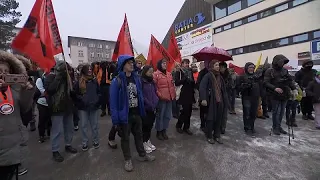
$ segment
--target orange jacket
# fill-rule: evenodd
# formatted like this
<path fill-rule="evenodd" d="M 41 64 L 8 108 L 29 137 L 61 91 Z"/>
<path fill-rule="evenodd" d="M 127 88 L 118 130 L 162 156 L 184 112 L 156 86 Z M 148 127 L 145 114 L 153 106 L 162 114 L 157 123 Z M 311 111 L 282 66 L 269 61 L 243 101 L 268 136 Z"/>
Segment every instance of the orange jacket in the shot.
<path fill-rule="evenodd" d="M 153 74 L 153 78 L 156 86 L 157 92 L 157 94 L 160 100 L 170 101 L 175 99 L 176 98 L 175 87 L 173 83 L 173 78 L 171 73 L 170 72 L 166 72 L 166 74 L 162 73 L 162 72 L 158 70 Z"/>

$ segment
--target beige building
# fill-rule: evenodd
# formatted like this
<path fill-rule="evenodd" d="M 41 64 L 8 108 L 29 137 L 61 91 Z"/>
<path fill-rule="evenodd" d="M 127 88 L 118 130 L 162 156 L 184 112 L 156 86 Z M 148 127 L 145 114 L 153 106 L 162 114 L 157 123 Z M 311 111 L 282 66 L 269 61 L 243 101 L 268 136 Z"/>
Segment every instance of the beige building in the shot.
<path fill-rule="evenodd" d="M 320 0 L 222 0 L 204 0 L 212 4 L 212 14 L 213 42 L 215 46 L 223 48 L 233 55 L 235 65 L 243 66 L 247 61 L 256 62 L 261 53 L 263 61 L 268 57 L 270 63 L 275 55 L 282 54 L 286 56 L 291 60 L 290 65 L 296 67 L 302 62 L 297 59 L 310 59 L 310 42 L 316 39 L 320 39 Z M 320 66 L 320 59 L 314 60 L 314 64 Z M 304 53 L 304 56 L 299 57 Z"/>

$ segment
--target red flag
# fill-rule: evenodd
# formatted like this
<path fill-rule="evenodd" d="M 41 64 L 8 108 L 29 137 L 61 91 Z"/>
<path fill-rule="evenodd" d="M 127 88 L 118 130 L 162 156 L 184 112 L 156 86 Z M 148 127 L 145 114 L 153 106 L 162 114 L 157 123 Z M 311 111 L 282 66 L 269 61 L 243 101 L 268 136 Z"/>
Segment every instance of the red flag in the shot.
<path fill-rule="evenodd" d="M 119 33 L 118 37 L 113 54 L 112 59 L 113 61 L 117 61 L 118 56 L 124 54 L 134 56 L 133 46 L 132 44 L 130 32 L 128 23 L 127 18 L 125 13 L 125 16 L 124 21 Z"/>
<path fill-rule="evenodd" d="M 244 68 L 242 67 L 237 66 L 231 63 L 229 64 L 229 68 L 233 68 L 235 72 L 239 75 L 245 74 L 244 73 Z"/>
<path fill-rule="evenodd" d="M 182 59 L 179 48 L 177 42 L 176 38 L 175 37 L 173 29 L 171 31 L 170 41 L 169 42 L 168 49 L 168 53 L 172 56 L 175 61 L 181 63 Z"/>
<path fill-rule="evenodd" d="M 45 70 L 45 71 L 49 71 L 55 64 L 54 54 L 55 55 L 63 52 L 63 50 L 58 27 L 53 7 L 51 0 L 36 0 L 31 12 L 23 28 L 19 33 L 14 39 L 12 43 L 12 48 L 26 55 L 39 65 L 39 67 Z"/>
<path fill-rule="evenodd" d="M 166 59 L 167 61 L 167 71 L 170 72 L 171 72 L 172 65 L 171 67 L 170 65 L 174 64 L 174 60 L 170 54 L 168 52 L 157 40 L 153 35 L 151 35 L 151 39 L 149 49 L 147 61 L 147 64 L 152 65 L 154 69 L 157 69 L 157 62 L 162 59 Z"/>

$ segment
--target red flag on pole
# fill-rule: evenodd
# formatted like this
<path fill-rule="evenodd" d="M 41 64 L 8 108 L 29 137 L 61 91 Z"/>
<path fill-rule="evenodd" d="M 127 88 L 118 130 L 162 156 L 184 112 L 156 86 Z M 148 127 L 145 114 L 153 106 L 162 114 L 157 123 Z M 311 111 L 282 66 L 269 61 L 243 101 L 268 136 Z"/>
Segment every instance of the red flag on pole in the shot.
<path fill-rule="evenodd" d="M 179 48 L 177 42 L 176 38 L 175 37 L 173 29 L 171 31 L 170 41 L 169 42 L 168 49 L 168 53 L 172 56 L 175 61 L 181 63 L 182 59 Z"/>
<path fill-rule="evenodd" d="M 58 54 L 63 52 L 63 50 L 59 31 L 53 7 L 51 0 L 36 0 L 31 12 L 24 26 L 17 36 L 14 39 L 12 43 L 12 48 L 26 55 L 39 65 L 39 67 L 48 72 L 55 64 L 54 56 Z"/>
<path fill-rule="evenodd" d="M 118 37 L 113 54 L 112 59 L 113 61 L 117 61 L 118 56 L 124 54 L 134 56 L 133 46 L 132 44 L 130 32 L 128 23 L 127 18 L 125 13 L 125 16 L 124 21 L 119 33 Z"/>
<path fill-rule="evenodd" d="M 149 49 L 147 61 L 147 64 L 152 65 L 154 69 L 157 69 L 157 62 L 162 59 L 166 59 L 167 61 L 167 71 L 169 71 L 170 73 L 172 66 L 170 65 L 174 64 L 174 60 L 170 54 L 168 52 L 157 40 L 153 35 L 151 35 L 151 39 Z"/>

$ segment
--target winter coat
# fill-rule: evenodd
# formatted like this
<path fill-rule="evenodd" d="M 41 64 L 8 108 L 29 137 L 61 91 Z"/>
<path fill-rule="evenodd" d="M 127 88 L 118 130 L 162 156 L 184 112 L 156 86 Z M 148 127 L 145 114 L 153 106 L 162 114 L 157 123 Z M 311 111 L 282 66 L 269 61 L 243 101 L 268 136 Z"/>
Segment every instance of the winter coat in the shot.
<path fill-rule="evenodd" d="M 266 88 L 267 92 L 271 95 L 273 99 L 278 100 L 288 100 L 290 97 L 290 89 L 294 91 L 295 87 L 291 76 L 289 75 L 288 70 L 282 67 L 278 66 L 283 63 L 285 64 L 289 62 L 287 58 L 282 55 L 278 55 L 274 57 L 272 64 L 272 68 L 270 68 L 265 72 L 264 79 L 264 85 Z M 276 92 L 275 91 L 276 88 L 281 88 L 283 91 L 282 95 Z"/>
<path fill-rule="evenodd" d="M 176 97 L 175 91 L 175 87 L 173 83 L 173 78 L 171 74 L 172 73 L 166 72 L 166 74 L 165 74 L 159 70 L 158 70 L 153 74 L 153 78 L 157 89 L 157 94 L 160 100 L 169 101 L 171 101 L 175 99 Z"/>
<path fill-rule="evenodd" d="M 217 112 L 217 104 L 215 94 L 215 89 L 213 89 L 213 78 L 211 73 L 207 73 L 203 78 L 201 81 L 199 89 L 199 102 L 203 101 L 201 100 L 206 100 L 207 102 L 208 111 L 207 118 L 209 120 L 216 120 L 216 117 L 217 113 L 223 113 L 223 116 L 221 120 L 226 119 L 227 117 L 227 110 L 229 106 L 229 102 L 228 97 L 226 90 L 225 84 L 223 78 L 221 78 L 221 88 L 222 94 L 223 108 L 223 112 Z"/>
<path fill-rule="evenodd" d="M 134 57 L 133 56 L 125 55 L 120 55 L 118 59 L 118 64 L 117 69 L 118 73 L 117 77 L 112 80 L 110 88 L 110 108 L 112 116 L 111 116 L 113 124 L 113 125 L 126 124 L 128 123 L 129 105 L 129 99 L 127 89 L 127 79 L 125 74 L 123 71 L 123 67 L 128 60 L 130 60 L 134 61 Z M 138 106 L 140 114 L 140 116 L 144 117 L 145 115 L 144 102 L 141 81 L 139 76 L 135 71 L 130 74 L 132 75 L 136 85 L 138 100 Z"/>
<path fill-rule="evenodd" d="M 206 74 L 208 73 L 208 69 L 206 68 L 202 69 L 199 73 L 198 78 L 196 84 L 196 88 L 199 90 L 200 85 L 201 81 Z"/>
<path fill-rule="evenodd" d="M 254 72 L 253 74 L 249 74 L 248 72 L 248 68 L 250 65 L 254 65 L 253 63 L 249 62 L 248 61 L 245 65 L 244 69 L 245 73 L 237 78 L 237 87 L 238 89 L 241 93 L 242 97 L 258 99 L 260 96 L 260 87 L 259 80 L 256 78 Z"/>
<path fill-rule="evenodd" d="M 156 87 L 153 81 L 151 82 L 150 82 L 143 78 L 141 78 L 143 93 L 145 109 L 150 111 L 154 111 L 156 109 L 159 99 L 156 92 Z"/>
<path fill-rule="evenodd" d="M 79 110 L 98 110 L 100 105 L 100 99 L 101 97 L 99 85 L 96 79 L 91 79 L 93 80 L 88 80 L 86 83 L 86 92 L 83 94 L 80 92 L 79 83 L 78 81 L 76 82 L 74 87 L 75 97 L 75 105 L 78 109 Z"/>
<path fill-rule="evenodd" d="M 306 93 L 308 97 L 309 96 L 312 97 L 313 101 L 313 103 L 320 103 L 320 80 L 316 81 L 318 80 L 314 80 L 310 82 L 306 89 Z"/>
<path fill-rule="evenodd" d="M 20 144 L 27 140 L 27 132 L 25 128 L 22 124 L 22 120 L 20 114 L 24 114 L 29 111 L 32 107 L 33 101 L 33 96 L 35 92 L 35 87 L 29 90 L 25 89 L 20 84 L 16 84 L 10 86 L 11 91 L 14 102 L 14 110 L 12 114 L 6 115 L 0 114 L 0 166 L 8 166 L 17 164 L 21 163 L 21 148 Z M 16 57 L 9 53 L 0 50 L 0 61 L 4 61 L 9 64 L 13 74 L 27 74 L 24 65 Z"/>
<path fill-rule="evenodd" d="M 303 68 L 301 68 L 295 75 L 295 80 L 299 85 L 302 88 L 306 88 L 310 82 L 314 80 L 315 76 L 317 71 L 313 69 L 308 69 L 310 70 Z"/>
<path fill-rule="evenodd" d="M 195 82 L 193 76 L 193 75 L 190 69 L 185 69 L 187 70 L 181 70 L 176 72 L 175 75 L 175 86 L 179 86 L 182 85 L 182 86 L 179 99 L 178 98 L 178 103 L 182 105 L 189 105 L 195 103 L 194 92 L 195 86 Z"/>

